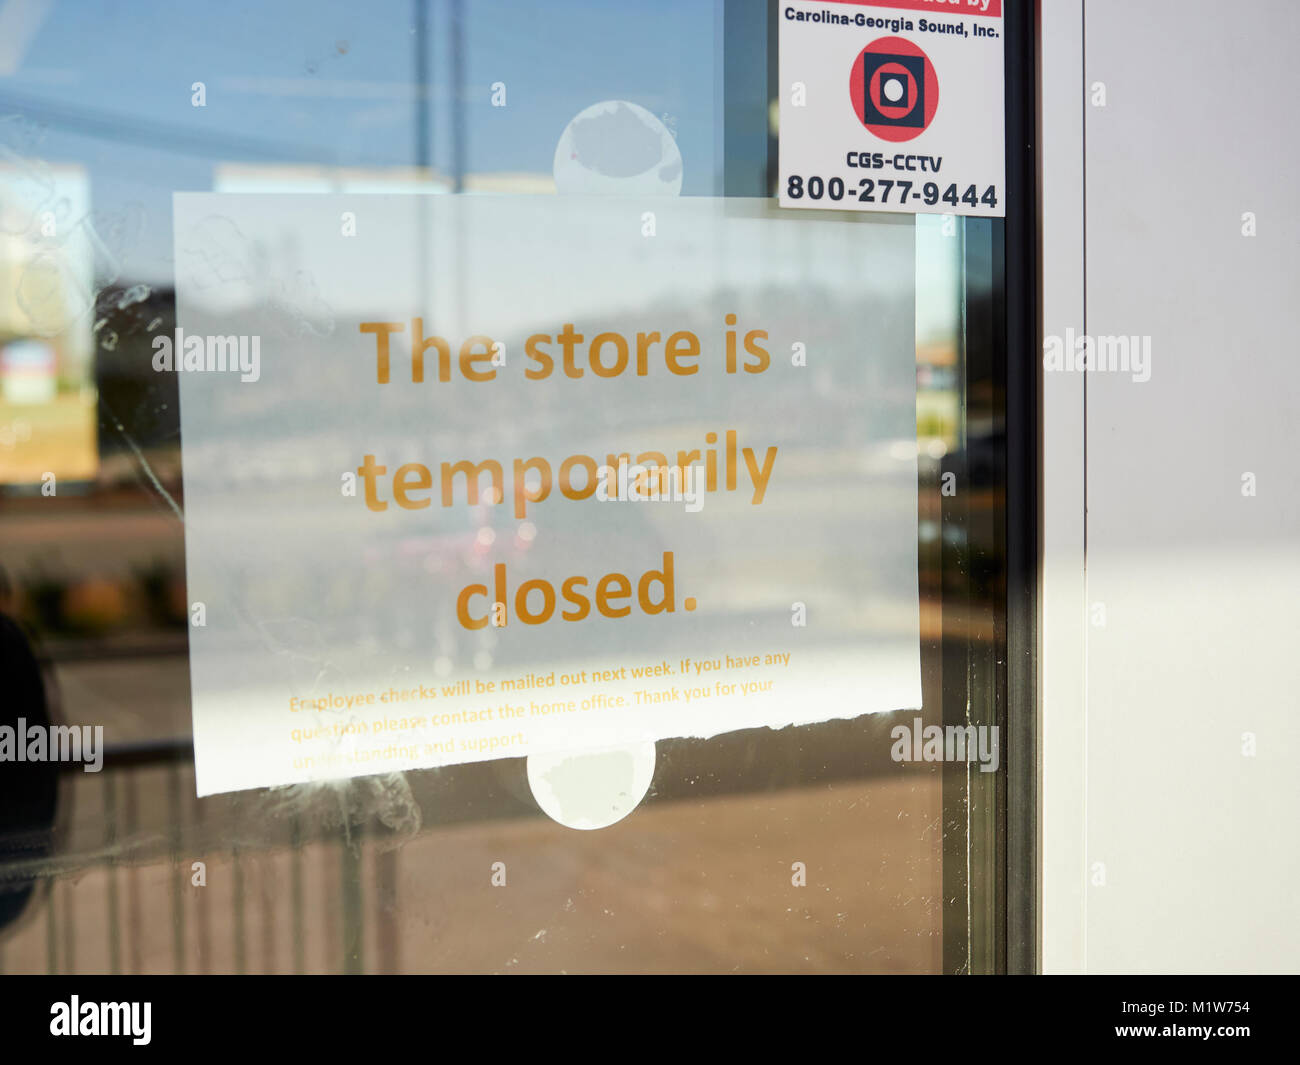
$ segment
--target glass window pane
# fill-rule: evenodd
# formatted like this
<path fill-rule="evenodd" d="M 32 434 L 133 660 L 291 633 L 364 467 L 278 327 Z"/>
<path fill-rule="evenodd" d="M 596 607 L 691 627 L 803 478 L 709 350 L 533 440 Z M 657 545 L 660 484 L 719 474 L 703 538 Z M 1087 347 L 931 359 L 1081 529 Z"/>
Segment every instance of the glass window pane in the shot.
<path fill-rule="evenodd" d="M 1004 722 L 1005 590 L 1002 220 L 783 211 L 776 207 L 775 6 L 746 3 L 457 2 L 244 4 L 207 9 L 148 3 L 104 11 L 56 0 L 31 19 L 0 85 L 0 487 L 7 722 L 102 727 L 103 765 L 0 763 L 0 965 L 8 972 L 990 971 L 1002 966 L 1002 767 L 895 760 L 896 728 Z M 270 747 L 299 721 L 267 692 L 306 697 L 394 680 L 414 662 L 441 682 L 586 668 L 588 662 L 712 657 L 733 633 L 742 654 L 796 648 L 781 703 L 795 724 L 722 728 L 671 726 L 649 740 L 650 763 L 612 762 L 618 821 L 584 832 L 518 755 L 245 790 L 198 795 L 195 723 L 224 698 L 248 742 L 197 746 L 233 775 L 269 772 Z M 526 365 L 512 338 L 581 318 L 591 333 L 694 332 L 720 361 L 727 312 L 770 333 L 772 368 L 789 386 L 744 392 L 745 370 L 684 393 L 662 346 L 643 379 L 605 380 L 592 361 L 581 393 L 539 388 L 532 403 L 444 399 L 435 346 L 416 385 L 407 348 L 394 348 L 392 404 L 367 429 L 395 455 L 513 456 L 597 453 L 626 437 L 722 458 L 723 494 L 704 502 L 708 524 L 619 510 L 442 508 L 426 523 L 355 525 L 361 509 L 312 509 L 359 461 L 352 424 L 324 425 L 309 416 L 376 393 L 373 376 L 353 386 L 348 359 L 377 374 L 375 341 L 355 330 L 372 307 L 411 323 L 424 307 L 460 342 L 489 313 L 512 331 L 506 366 Z M 456 590 L 483 579 L 508 543 L 511 573 L 606 573 L 603 536 L 662 554 L 679 542 L 682 618 L 689 580 L 700 609 L 668 635 L 648 623 L 469 630 L 454 611 Z M 156 341 L 206 321 L 210 332 L 265 333 L 296 358 L 230 390 L 155 369 Z M 780 487 L 749 526 L 725 509 L 728 468 L 753 484 L 767 440 L 781 446 Z M 919 662 L 921 705 L 891 702 L 897 662 Z M 245 293 L 254 309 L 193 297 L 197 261 L 220 291 Z M 177 193 L 228 196 L 199 227 Z M 821 612 L 810 638 L 792 620 L 804 586 Z M 739 425 L 756 451 L 728 466 L 726 428 Z M 620 270 L 567 270 L 588 246 Z M 198 627 L 189 571 L 214 615 Z M 341 576 L 322 560 L 350 550 L 356 568 Z M 312 243 L 313 211 L 340 252 Z M 722 544 L 701 529 L 749 531 Z"/>

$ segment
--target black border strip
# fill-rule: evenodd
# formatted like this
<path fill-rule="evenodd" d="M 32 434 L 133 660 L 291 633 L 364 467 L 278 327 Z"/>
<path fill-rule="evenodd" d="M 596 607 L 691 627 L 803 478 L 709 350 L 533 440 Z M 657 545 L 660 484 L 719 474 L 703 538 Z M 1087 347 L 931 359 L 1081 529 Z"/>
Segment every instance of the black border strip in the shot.
<path fill-rule="evenodd" d="M 1037 161 L 1037 4 L 1031 0 L 1007 0 L 1004 7 L 1006 190 L 1005 266 L 1007 495 L 1006 500 L 1007 604 L 1007 715 L 1006 898 L 1007 972 L 1032 973 L 1039 969 L 1038 930 L 1038 596 L 1041 538 L 1040 461 L 1041 451 L 1040 292 Z"/>

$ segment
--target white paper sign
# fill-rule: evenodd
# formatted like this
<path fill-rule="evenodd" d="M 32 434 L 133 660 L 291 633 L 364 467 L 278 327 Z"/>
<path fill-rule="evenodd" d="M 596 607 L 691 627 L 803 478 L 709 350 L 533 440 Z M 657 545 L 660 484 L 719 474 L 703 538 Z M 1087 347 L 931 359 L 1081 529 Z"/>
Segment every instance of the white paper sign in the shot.
<path fill-rule="evenodd" d="M 155 368 L 179 376 L 189 599 L 204 608 L 190 635 L 195 752 L 199 794 L 278 784 L 806 723 L 919 705 L 913 227 L 907 219 L 790 217 L 763 200 L 177 194 L 175 201 L 179 370 L 156 353 Z"/>
<path fill-rule="evenodd" d="M 782 207 L 1004 217 L 1004 81 L 1001 0 L 783 0 L 778 12 L 780 88 L 779 202 Z"/>

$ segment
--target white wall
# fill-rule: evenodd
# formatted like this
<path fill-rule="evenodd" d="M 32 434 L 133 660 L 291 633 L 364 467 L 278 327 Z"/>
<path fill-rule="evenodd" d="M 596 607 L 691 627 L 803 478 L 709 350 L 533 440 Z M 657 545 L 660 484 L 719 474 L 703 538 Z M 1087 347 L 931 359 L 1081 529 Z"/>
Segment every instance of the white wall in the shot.
<path fill-rule="evenodd" d="M 1290 757 L 1300 751 L 1300 480 L 1295 452 L 1300 403 L 1300 197 L 1296 69 L 1300 64 L 1300 3 L 1284 0 L 1042 0 L 1042 148 L 1044 332 L 1151 337 L 1150 380 L 1138 384 L 1129 373 L 1044 371 L 1044 539 L 1042 665 L 1042 965 L 1046 971 L 1300 971 L 1300 765 Z M 1242 236 L 1244 212 L 1256 215 L 1257 235 Z M 1256 475 L 1256 496 L 1242 495 L 1245 473 Z M 1105 106 L 1092 103 L 1096 82 L 1104 85 Z M 1257 753 L 1243 754 L 1249 732 Z"/>

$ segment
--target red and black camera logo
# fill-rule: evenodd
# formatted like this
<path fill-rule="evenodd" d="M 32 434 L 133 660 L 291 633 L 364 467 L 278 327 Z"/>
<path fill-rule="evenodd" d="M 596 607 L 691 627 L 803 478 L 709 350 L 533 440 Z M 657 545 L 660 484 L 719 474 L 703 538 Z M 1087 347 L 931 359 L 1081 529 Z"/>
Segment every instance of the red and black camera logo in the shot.
<path fill-rule="evenodd" d="M 850 94 L 856 116 L 873 135 L 886 141 L 899 142 L 912 139 L 928 128 L 937 109 L 939 90 L 937 76 L 929 57 L 911 41 L 896 37 L 885 37 L 872 42 L 856 57 L 850 79 Z"/>

